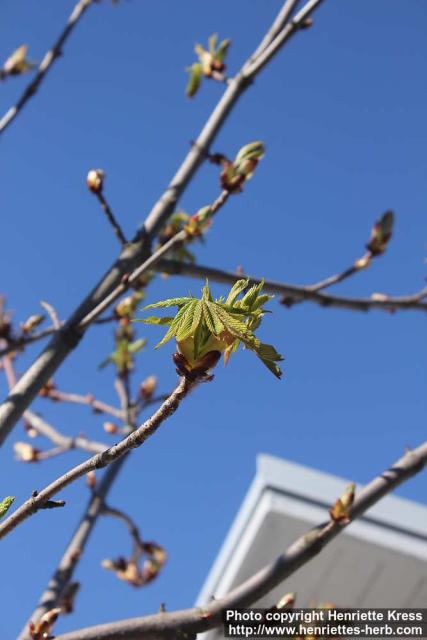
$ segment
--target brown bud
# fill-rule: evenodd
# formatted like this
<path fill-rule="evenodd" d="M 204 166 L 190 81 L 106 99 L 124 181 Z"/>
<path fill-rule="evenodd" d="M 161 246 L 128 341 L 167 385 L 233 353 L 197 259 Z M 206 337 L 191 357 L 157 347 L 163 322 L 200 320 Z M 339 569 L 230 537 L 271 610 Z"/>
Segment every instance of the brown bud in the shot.
<path fill-rule="evenodd" d="M 86 482 L 87 486 L 91 489 L 94 489 L 96 485 L 96 479 L 95 472 L 93 471 L 89 471 L 86 475 Z"/>
<path fill-rule="evenodd" d="M 309 28 L 313 25 L 313 21 L 312 18 L 308 17 L 301 21 L 299 26 L 301 30 L 302 29 L 306 29 Z"/>
<path fill-rule="evenodd" d="M 140 387 L 140 394 L 143 399 L 148 399 L 152 396 L 156 389 L 157 385 L 157 377 L 153 375 L 145 379 L 142 383 Z"/>
<path fill-rule="evenodd" d="M 51 378 L 40 390 L 38 395 L 42 397 L 49 397 L 51 392 L 56 388 L 55 384 Z"/>
<path fill-rule="evenodd" d="M 119 433 L 120 429 L 119 430 L 118 426 L 111 422 L 104 422 L 103 427 L 106 433 L 111 434 L 115 434 Z"/>
<path fill-rule="evenodd" d="M 87 178 L 86 180 L 88 189 L 93 193 L 98 194 L 102 192 L 103 187 L 103 183 L 105 175 L 101 169 L 96 169 L 88 171 Z"/>
<path fill-rule="evenodd" d="M 207 353 L 198 361 L 197 366 L 193 371 L 199 373 L 205 373 L 216 366 L 222 354 L 218 351 L 214 350 Z"/>

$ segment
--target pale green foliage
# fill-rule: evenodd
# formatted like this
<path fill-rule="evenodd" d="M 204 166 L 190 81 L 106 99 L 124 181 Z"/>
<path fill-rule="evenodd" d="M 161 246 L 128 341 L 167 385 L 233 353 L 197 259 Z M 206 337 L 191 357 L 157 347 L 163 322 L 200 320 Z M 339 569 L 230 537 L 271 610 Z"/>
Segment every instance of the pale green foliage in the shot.
<path fill-rule="evenodd" d="M 218 46 L 218 38 L 215 33 L 208 39 L 208 50 L 205 50 L 203 46 L 199 44 L 195 44 L 195 51 L 198 57 L 198 62 L 196 62 L 186 69 L 190 75 L 186 90 L 187 96 L 191 98 L 195 95 L 199 88 L 203 77 L 211 78 L 215 76 L 215 73 L 222 73 L 225 69 L 225 65 L 224 61 L 230 45 L 231 41 L 227 39 L 222 41 Z"/>
<path fill-rule="evenodd" d="M 15 499 L 15 497 L 9 496 L 3 499 L 0 503 L 0 519 L 5 516 Z"/>
<path fill-rule="evenodd" d="M 151 317 L 141 321 L 147 324 L 166 325 L 170 328 L 156 347 L 160 347 L 173 338 L 176 339 L 179 351 L 185 356 L 190 366 L 194 367 L 210 351 L 223 351 L 226 363 L 232 352 L 236 351 L 241 343 L 256 354 L 263 363 L 276 377 L 280 378 L 282 373 L 277 363 L 284 360 L 272 345 L 264 344 L 255 336 L 254 331 L 259 327 L 266 312 L 262 307 L 273 297 L 261 293 L 263 282 L 248 288 L 249 280 L 238 280 L 232 288 L 227 298 L 213 299 L 207 282 L 202 291 L 201 300 L 191 296 L 170 299 L 146 306 L 144 310 L 177 307 L 178 311 L 174 317 L 159 318 Z M 241 299 L 237 299 L 246 290 L 246 294 Z"/>

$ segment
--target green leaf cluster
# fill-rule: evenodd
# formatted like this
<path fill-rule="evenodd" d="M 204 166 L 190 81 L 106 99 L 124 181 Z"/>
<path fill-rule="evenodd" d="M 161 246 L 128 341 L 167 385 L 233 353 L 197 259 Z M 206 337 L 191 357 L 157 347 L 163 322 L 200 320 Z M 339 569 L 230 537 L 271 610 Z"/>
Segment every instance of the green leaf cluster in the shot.
<path fill-rule="evenodd" d="M 265 154 L 265 148 L 262 142 L 258 141 L 247 144 L 241 148 L 233 162 L 227 161 L 223 163 L 223 170 L 221 174 L 221 184 L 222 188 L 232 193 L 241 191 L 243 184 L 252 177 L 254 171 L 259 161 Z"/>
<path fill-rule="evenodd" d="M 125 315 L 121 315 L 115 335 L 115 350 L 99 365 L 99 369 L 104 369 L 107 365 L 112 364 L 116 367 L 118 375 L 123 377 L 133 369 L 135 356 L 138 353 L 145 347 L 147 340 L 143 338 L 135 339 L 135 333 L 131 323 L 132 313 L 130 318 Z M 125 299 L 121 302 L 124 306 L 123 313 L 125 313 L 128 304 Z"/>
<path fill-rule="evenodd" d="M 147 324 L 164 325 L 169 327 L 167 332 L 156 348 L 160 347 L 173 338 L 176 339 L 178 350 L 185 358 L 191 368 L 195 368 L 204 356 L 211 351 L 223 351 L 225 362 L 242 345 L 256 354 L 261 361 L 276 377 L 280 378 L 282 373 L 277 363 L 284 360 L 272 345 L 262 343 L 255 335 L 254 331 L 259 327 L 266 312 L 263 307 L 273 297 L 262 293 L 263 281 L 249 288 L 249 280 L 242 280 L 237 281 L 226 298 L 213 299 L 207 281 L 202 291 L 201 299 L 190 296 L 170 299 L 146 306 L 144 310 L 178 307 L 176 315 L 162 318 L 150 317 L 141 321 Z"/>
<path fill-rule="evenodd" d="M 208 39 L 208 48 L 206 51 L 203 46 L 199 44 L 195 44 L 195 51 L 198 57 L 198 61 L 186 69 L 190 75 L 186 90 L 186 95 L 191 98 L 196 94 L 200 86 L 203 76 L 209 78 L 215 77 L 215 73 L 220 74 L 225 70 L 225 65 L 224 61 L 230 45 L 231 41 L 227 39 L 222 41 L 218 46 L 218 38 L 215 33 Z"/>

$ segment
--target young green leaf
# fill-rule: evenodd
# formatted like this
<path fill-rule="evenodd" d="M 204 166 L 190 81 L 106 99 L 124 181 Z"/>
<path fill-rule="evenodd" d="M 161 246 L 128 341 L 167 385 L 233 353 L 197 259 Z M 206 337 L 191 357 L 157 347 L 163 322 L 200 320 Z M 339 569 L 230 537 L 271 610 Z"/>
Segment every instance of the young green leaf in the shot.
<path fill-rule="evenodd" d="M 186 89 L 186 93 L 187 97 L 192 98 L 197 92 L 200 86 L 201 81 L 203 73 L 203 68 L 201 63 L 195 63 L 190 67 L 186 69 L 190 75 Z"/>
<path fill-rule="evenodd" d="M 15 499 L 15 497 L 9 496 L 3 499 L 0 503 L 0 519 L 4 517 L 13 503 Z"/>
<path fill-rule="evenodd" d="M 149 305 L 145 309 L 166 308 L 174 305 L 178 307 L 178 312 L 174 318 L 159 319 L 151 317 L 146 320 L 149 324 L 169 325 L 169 329 L 156 348 L 160 347 L 172 338 L 176 338 L 178 351 L 187 371 L 198 368 L 210 352 L 222 352 L 226 363 L 242 342 L 244 347 L 254 352 L 265 366 L 277 377 L 281 378 L 281 371 L 277 363 L 284 359 L 272 346 L 261 342 L 253 332 L 259 326 L 266 311 L 262 306 L 270 300 L 271 296 L 261 294 L 263 283 L 252 286 L 241 300 L 237 299 L 248 286 L 248 280 L 238 280 L 232 288 L 225 302 L 223 298 L 213 300 L 207 281 L 202 290 L 202 296 L 200 300 L 190 297 L 176 298 Z"/>

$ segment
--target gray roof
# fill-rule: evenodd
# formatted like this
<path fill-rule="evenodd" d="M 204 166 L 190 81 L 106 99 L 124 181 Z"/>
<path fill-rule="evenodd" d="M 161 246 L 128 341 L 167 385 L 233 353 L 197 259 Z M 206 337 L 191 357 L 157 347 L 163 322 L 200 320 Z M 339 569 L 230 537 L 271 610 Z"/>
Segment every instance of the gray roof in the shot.
<path fill-rule="evenodd" d="M 359 607 L 425 607 L 427 602 L 427 507 L 401 498 L 387 496 L 363 517 L 354 522 L 313 560 L 301 568 L 268 596 L 259 601 L 258 606 L 271 606 L 289 591 L 297 591 L 297 606 L 310 606 L 325 602 L 332 602 L 338 606 Z M 197 600 L 200 605 L 209 601 L 212 596 L 220 597 L 277 557 L 299 536 L 314 526 L 328 519 L 327 510 L 343 492 L 349 481 L 267 455 L 258 455 L 256 475 L 224 542 Z"/>

